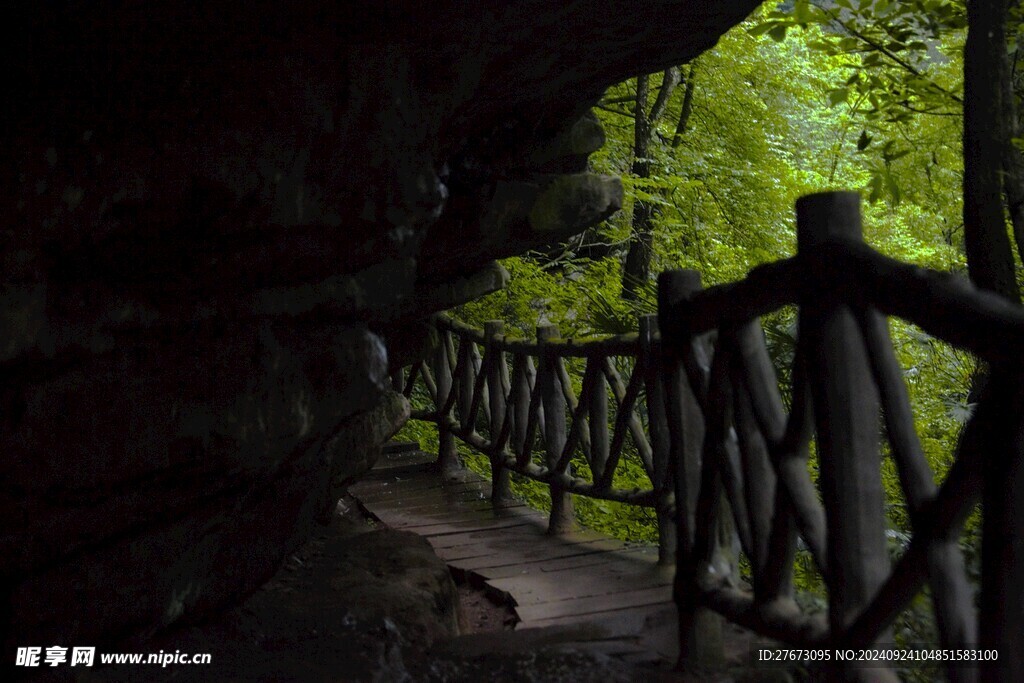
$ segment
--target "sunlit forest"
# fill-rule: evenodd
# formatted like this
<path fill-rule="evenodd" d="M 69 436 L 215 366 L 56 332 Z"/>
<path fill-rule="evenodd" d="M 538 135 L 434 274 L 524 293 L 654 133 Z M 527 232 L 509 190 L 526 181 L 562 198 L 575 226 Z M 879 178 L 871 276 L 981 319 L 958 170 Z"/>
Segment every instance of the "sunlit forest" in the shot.
<path fill-rule="evenodd" d="M 593 110 L 608 137 L 603 149 L 591 157 L 591 170 L 623 177 L 626 205 L 608 220 L 559 248 L 503 261 L 511 276 L 507 288 L 451 312 L 456 318 L 480 328 L 486 320 L 504 320 L 507 329 L 529 338 L 539 324 L 556 324 L 566 338 L 636 331 L 638 316 L 656 312 L 656 275 L 665 269 L 696 269 L 707 287 L 740 279 L 753 267 L 794 255 L 796 249 L 794 201 L 804 194 L 834 189 L 859 190 L 863 197 L 865 239 L 871 246 L 894 259 L 968 277 L 964 224 L 964 54 L 967 18 L 963 0 L 836 0 L 832 2 L 768 3 L 696 60 L 622 82 L 609 89 Z M 979 370 L 970 354 L 956 350 L 912 326 L 893 320 L 889 326 L 910 392 L 919 435 L 933 470 L 941 480 L 956 454 L 958 437 L 973 408 L 972 388 Z M 581 498 L 576 507 L 580 522 L 628 540 L 657 540 L 653 511 Z M 796 311 L 787 309 L 762 321 L 784 393 L 796 335 Z M 897 555 L 909 540 L 909 521 L 894 465 L 883 461 L 892 552 Z M 917 643 L 934 636 L 925 596 L 919 596 L 919 607 L 902 616 L 896 637 Z M 810 562 L 798 559 L 797 582 L 805 601 L 824 607 L 822 583 Z M 979 558 L 977 514 L 969 520 L 962 543 L 970 571 L 977 577 Z M 546 488 L 518 481 L 516 492 L 539 507 L 546 505 Z M 1010 63 L 1017 63 L 1017 35 L 1011 31 L 1006 47 Z M 430 428 L 412 424 L 406 432 L 429 442 Z M 466 450 L 463 457 L 486 472 L 487 460 Z M 1011 207 L 1006 216 L 1006 233 L 1012 242 L 1015 215 Z M 1011 86 L 1022 85 L 1014 67 Z M 1020 274 L 1020 256 L 1014 252 L 1015 271 Z"/>

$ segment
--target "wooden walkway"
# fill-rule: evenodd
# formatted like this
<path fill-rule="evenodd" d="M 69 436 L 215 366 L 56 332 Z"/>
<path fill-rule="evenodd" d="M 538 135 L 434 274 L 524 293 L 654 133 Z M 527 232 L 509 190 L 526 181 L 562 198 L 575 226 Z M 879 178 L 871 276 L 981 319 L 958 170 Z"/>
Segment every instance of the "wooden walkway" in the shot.
<path fill-rule="evenodd" d="M 675 607 L 671 601 L 672 569 L 657 566 L 657 548 L 632 545 L 583 529 L 558 538 L 546 534 L 547 516 L 518 502 L 496 511 L 490 503 L 490 483 L 467 469 L 457 478 L 445 482 L 434 467 L 436 456 L 416 451 L 386 453 L 372 473 L 350 489 L 370 514 L 392 528 L 408 530 L 426 537 L 457 578 L 481 585 L 493 595 L 510 601 L 520 620 L 515 630 L 544 629 L 554 632 L 569 626 L 592 646 L 598 642 L 602 651 L 636 663 L 673 664 L 678 651 Z"/>

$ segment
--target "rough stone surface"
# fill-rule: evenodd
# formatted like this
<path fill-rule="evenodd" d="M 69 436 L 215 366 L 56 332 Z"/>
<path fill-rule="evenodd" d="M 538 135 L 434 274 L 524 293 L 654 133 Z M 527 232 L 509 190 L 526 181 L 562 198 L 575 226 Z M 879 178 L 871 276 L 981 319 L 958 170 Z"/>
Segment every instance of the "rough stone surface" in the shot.
<path fill-rule="evenodd" d="M 248 680 L 377 682 L 410 681 L 436 683 L 495 681 L 591 681 L 602 683 L 662 680 L 656 671 L 635 668 L 599 653 L 581 650 L 563 632 L 552 636 L 504 631 L 491 633 L 495 647 L 460 647 L 456 619 L 459 598 L 448 569 L 423 538 L 410 533 L 372 527 L 362 520 L 352 499 L 343 499 L 328 526 L 321 527 L 306 544 L 292 553 L 271 580 L 240 604 L 205 622 L 173 630 L 139 645 L 138 650 L 212 654 L 212 665 L 155 667 L 121 666 L 91 669 L 78 679 L 79 683 Z M 63 681 L 71 669 L 64 669 L 51 678 Z"/>
<path fill-rule="evenodd" d="M 321 508 L 323 521 L 329 520 L 334 511 L 334 503 L 347 493 L 347 487 L 372 468 L 381 454 L 382 446 L 409 418 L 410 408 L 408 400 L 398 393 L 389 390 L 372 410 L 356 415 L 341 424 L 336 435 L 325 443 L 324 448 L 331 458 L 331 466 L 327 487 Z"/>
<path fill-rule="evenodd" d="M 213 681 L 240 680 L 263 681 L 411 681 L 406 662 L 436 640 L 457 635 L 457 591 L 448 569 L 423 538 L 410 534 L 366 525 L 350 499 L 339 503 L 326 526 L 319 527 L 310 540 L 291 553 L 272 579 L 242 602 L 202 623 L 178 628 L 138 645 L 139 650 L 211 654 L 212 665 L 155 667 L 115 666 L 90 670 L 82 681 Z"/>
<path fill-rule="evenodd" d="M 19 578 L 6 584 L 10 609 L 17 615 L 17 641 L 84 642 L 121 630 L 125 624 L 152 627 L 168 624 L 188 610 L 215 604 L 239 592 L 238 576 L 266 577 L 275 569 L 283 551 L 300 541 L 325 503 L 331 472 L 368 466 L 345 461 L 353 456 L 333 446 L 382 397 L 387 368 L 380 339 L 356 325 L 333 333 L 301 334 L 266 323 L 228 333 L 194 334 L 191 347 L 169 342 L 91 357 L 22 385 L 18 418 L 5 432 L 4 486 L 0 498 L 9 525 L 0 540 L 6 569 Z M 69 604 L 84 611 L 69 619 Z"/>
<path fill-rule="evenodd" d="M 366 468 L 368 456 L 337 447 L 360 436 L 375 438 L 402 412 L 385 400 L 386 352 L 374 329 L 400 327 L 500 283 L 488 266 L 496 258 L 559 240 L 601 219 L 622 203 L 618 181 L 586 174 L 586 157 L 603 137 L 588 108 L 609 83 L 693 58 L 756 6 L 755 0 L 601 2 L 422 3 L 387 0 L 340 2 L 113 0 L 106 2 L 19 2 L 6 16 L 7 97 L 0 98 L 0 423 L 0 553 L 0 639 L 6 649 L 28 642 L 100 643 L 150 631 L 232 600 L 256 587 L 303 537 L 333 495 L 330 482 Z"/>

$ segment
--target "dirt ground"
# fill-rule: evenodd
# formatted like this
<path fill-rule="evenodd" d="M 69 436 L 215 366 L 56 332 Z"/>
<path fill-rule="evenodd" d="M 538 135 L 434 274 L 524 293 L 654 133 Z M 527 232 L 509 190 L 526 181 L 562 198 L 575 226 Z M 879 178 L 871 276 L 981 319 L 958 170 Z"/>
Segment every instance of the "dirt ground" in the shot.
<path fill-rule="evenodd" d="M 468 583 L 457 583 L 460 606 L 460 631 L 465 634 L 514 630 L 517 619 L 514 609 L 491 598 L 484 590 L 474 587 Z"/>

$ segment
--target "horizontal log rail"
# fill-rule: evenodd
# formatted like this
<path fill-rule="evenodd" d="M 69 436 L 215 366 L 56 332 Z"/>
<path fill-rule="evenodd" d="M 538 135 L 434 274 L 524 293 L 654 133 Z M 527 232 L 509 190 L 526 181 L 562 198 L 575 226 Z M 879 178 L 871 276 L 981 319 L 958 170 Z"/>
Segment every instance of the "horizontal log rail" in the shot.
<path fill-rule="evenodd" d="M 951 275 L 902 264 L 875 252 L 862 242 L 858 194 L 823 192 L 797 201 L 798 256 L 753 269 L 744 281 L 703 289 L 694 271 L 668 271 L 659 277 L 659 312 L 671 443 L 669 456 L 676 475 L 678 550 L 675 594 L 680 614 L 681 660 L 692 666 L 712 666 L 720 655 L 723 618 L 785 643 L 808 648 L 861 648 L 892 641 L 892 622 L 928 581 L 941 649 L 985 649 L 1000 656 L 996 663 L 948 662 L 941 664 L 949 681 L 1024 681 L 1024 534 L 1024 506 L 1020 505 L 1024 475 L 1024 373 L 1024 309 Z M 993 378 L 963 434 L 955 463 L 938 486 L 916 433 L 907 389 L 892 347 L 885 315 L 898 316 L 988 362 Z M 799 306 L 799 333 L 792 371 L 792 402 L 787 415 L 759 318 L 786 305 Z M 880 436 L 885 433 L 910 515 L 913 541 L 892 567 L 887 546 Z M 792 575 L 798 536 L 823 576 L 828 594 L 828 615 L 803 614 L 793 597 Z M 984 510 L 982 580 L 978 610 L 958 542 L 964 520 L 980 497 Z M 824 666 L 826 680 L 897 680 L 894 671 L 833 662 Z M 736 581 L 737 546 L 750 562 L 751 586 Z M 820 476 L 816 487 L 811 480 L 807 459 L 814 439 Z M 717 339 L 713 349 L 705 341 L 711 331 Z M 682 418 L 695 405 L 699 415 Z"/>
<path fill-rule="evenodd" d="M 675 545 L 674 478 L 669 470 L 667 417 L 663 398 L 660 342 L 655 315 L 644 318 L 639 333 L 583 339 L 563 339 L 555 326 L 538 326 L 535 341 L 505 335 L 502 322 L 492 321 L 482 331 L 441 314 L 431 318 L 439 340 L 432 359 L 410 366 L 403 377 L 394 379 L 408 398 L 419 397 L 411 418 L 437 423 L 440 437 L 439 466 L 446 473 L 458 468 L 455 438 L 487 456 L 491 462 L 493 500 L 498 506 L 510 497 L 509 472 L 546 484 L 550 488 L 552 507 L 549 528 L 553 534 L 571 529 L 574 518 L 572 496 L 577 495 L 655 509 L 659 532 L 659 557 L 665 564 L 674 561 Z M 625 461 L 631 460 L 646 477 L 646 485 L 624 489 L 615 484 Z"/>

